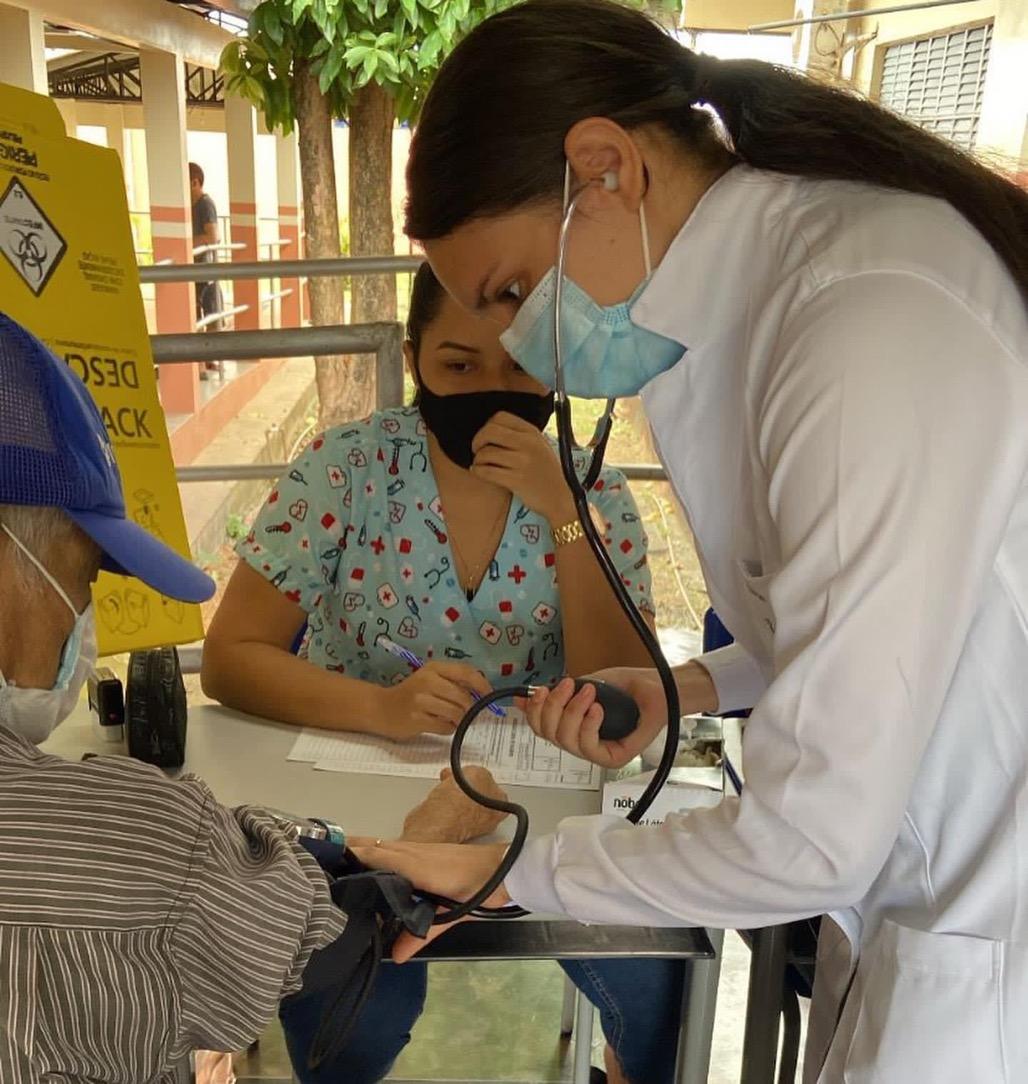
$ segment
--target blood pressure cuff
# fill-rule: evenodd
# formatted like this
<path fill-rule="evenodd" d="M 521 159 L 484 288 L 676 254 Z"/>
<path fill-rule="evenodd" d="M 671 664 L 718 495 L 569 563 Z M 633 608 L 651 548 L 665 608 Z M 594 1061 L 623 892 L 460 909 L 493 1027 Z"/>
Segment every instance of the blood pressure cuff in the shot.
<path fill-rule="evenodd" d="M 433 904 L 415 898 L 410 882 L 397 874 L 367 869 L 347 847 L 302 837 L 300 843 L 316 858 L 329 877 L 332 900 L 348 917 L 343 934 L 328 946 L 313 953 L 304 973 L 303 986 L 294 999 L 329 990 L 338 991 L 324 1014 L 309 1053 L 308 1066 L 313 1071 L 340 1054 L 371 993 L 380 965 L 403 929 L 423 938 L 431 926 L 435 910 Z"/>

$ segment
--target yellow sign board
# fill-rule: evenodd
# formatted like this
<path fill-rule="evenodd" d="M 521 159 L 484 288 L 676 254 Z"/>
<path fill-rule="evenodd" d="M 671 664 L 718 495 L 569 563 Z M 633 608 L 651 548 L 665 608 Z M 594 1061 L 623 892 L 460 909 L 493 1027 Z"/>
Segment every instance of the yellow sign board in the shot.
<path fill-rule="evenodd" d="M 140 290 L 120 159 L 114 151 L 67 138 L 57 106 L 47 98 L 0 83 L 0 308 L 43 340 L 86 383 L 102 413 L 121 472 L 128 516 L 186 556 L 188 542 L 164 416 L 160 403 Z M 165 598 L 137 580 L 102 574 L 93 590 L 101 654 L 195 641 L 204 635 L 199 608 Z"/>

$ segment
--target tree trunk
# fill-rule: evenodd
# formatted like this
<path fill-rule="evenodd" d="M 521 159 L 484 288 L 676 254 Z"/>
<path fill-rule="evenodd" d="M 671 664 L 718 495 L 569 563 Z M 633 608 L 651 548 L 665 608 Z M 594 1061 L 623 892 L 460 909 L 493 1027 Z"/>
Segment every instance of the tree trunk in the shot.
<path fill-rule="evenodd" d="M 306 62 L 297 59 L 294 75 L 295 107 L 304 209 L 304 255 L 308 258 L 331 258 L 340 256 L 340 235 L 332 140 L 332 117 L 326 99 L 322 96 L 316 76 L 312 75 Z M 320 406 L 319 411 L 322 427 L 346 415 L 342 408 L 351 396 L 351 376 L 346 357 L 317 357 L 315 374 Z M 321 326 L 345 323 L 343 280 L 329 277 L 312 277 L 307 280 L 312 325 Z"/>
<path fill-rule="evenodd" d="M 357 92 L 349 108 L 350 133 L 349 152 L 349 220 L 350 254 L 354 256 L 392 255 L 394 249 L 394 228 L 392 212 L 392 142 L 395 114 L 394 99 L 380 86 L 373 81 Z M 397 320 L 396 278 L 392 275 L 354 277 L 352 281 L 352 318 L 353 323 L 390 322 Z M 363 397 L 363 413 L 373 408 L 375 395 L 373 358 L 361 358 L 355 370 Z"/>

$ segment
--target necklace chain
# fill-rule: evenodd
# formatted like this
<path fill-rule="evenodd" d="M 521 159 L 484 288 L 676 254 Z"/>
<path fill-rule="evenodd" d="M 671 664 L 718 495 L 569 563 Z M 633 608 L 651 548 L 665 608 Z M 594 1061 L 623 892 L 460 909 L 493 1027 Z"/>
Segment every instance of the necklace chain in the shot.
<path fill-rule="evenodd" d="M 496 546 L 494 538 L 498 526 L 505 521 L 510 508 L 509 498 L 502 506 L 498 515 L 491 525 L 486 538 L 486 543 L 474 566 L 467 560 L 452 530 L 449 531 L 449 537 L 454 549 L 456 556 L 464 567 L 465 576 L 461 586 L 467 596 L 473 592 L 489 558 L 495 550 Z"/>

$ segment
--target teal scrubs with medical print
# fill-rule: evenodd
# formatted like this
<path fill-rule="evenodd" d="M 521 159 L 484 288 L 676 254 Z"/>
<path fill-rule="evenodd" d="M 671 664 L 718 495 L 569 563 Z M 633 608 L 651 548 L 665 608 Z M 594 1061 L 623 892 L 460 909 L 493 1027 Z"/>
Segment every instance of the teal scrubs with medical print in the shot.
<path fill-rule="evenodd" d="M 549 523 L 513 498 L 500 545 L 473 599 L 469 601 L 459 583 L 445 519 L 429 457 L 424 423 L 415 407 L 387 410 L 319 435 L 274 488 L 247 538 L 239 544 L 238 554 L 308 614 L 308 629 L 300 652 L 317 665 L 357 679 L 392 685 L 410 675 L 410 667 L 376 643 L 383 635 L 425 659 L 466 661 L 480 669 L 492 685 L 548 682 L 564 673 L 561 613 L 555 573 L 555 545 Z M 605 468 L 589 497 L 605 524 L 608 549 L 637 606 L 652 613 L 646 534 L 622 473 Z M 593 559 L 586 545 L 578 544 L 581 560 Z"/>

